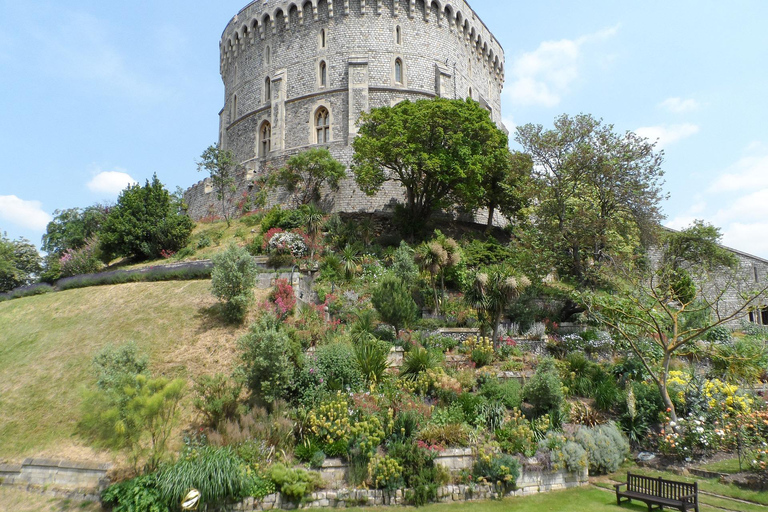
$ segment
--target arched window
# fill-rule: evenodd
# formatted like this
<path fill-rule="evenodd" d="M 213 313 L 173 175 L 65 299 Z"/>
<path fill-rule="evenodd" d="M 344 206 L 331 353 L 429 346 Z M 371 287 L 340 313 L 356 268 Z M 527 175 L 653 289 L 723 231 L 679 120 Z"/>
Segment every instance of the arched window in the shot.
<path fill-rule="evenodd" d="M 320 86 L 324 88 L 327 84 L 327 66 L 325 62 L 326 61 L 321 61 L 319 65 L 319 72 Z"/>
<path fill-rule="evenodd" d="M 395 82 L 399 84 L 403 84 L 403 64 L 401 58 L 396 58 L 394 66 L 394 70 Z"/>
<path fill-rule="evenodd" d="M 237 95 L 234 95 L 231 107 L 231 121 L 234 121 L 237 117 Z"/>
<path fill-rule="evenodd" d="M 271 150 L 271 126 L 268 121 L 264 121 L 261 126 L 259 134 L 259 157 L 265 157 Z"/>
<path fill-rule="evenodd" d="M 470 87 L 468 91 L 468 95 L 471 100 L 473 97 L 472 92 L 472 88 Z"/>
<path fill-rule="evenodd" d="M 396 27 L 395 41 L 397 45 L 401 45 L 402 43 L 402 34 L 401 27 L 399 26 Z"/>
<path fill-rule="evenodd" d="M 322 29 L 320 33 L 320 48 L 326 48 L 326 33 L 325 29 Z"/>
<path fill-rule="evenodd" d="M 264 99 L 265 103 L 270 101 L 272 97 L 271 92 L 271 79 L 268 77 L 266 77 L 264 87 Z"/>
<path fill-rule="evenodd" d="M 270 46 L 266 46 L 265 51 L 265 62 L 267 65 L 271 64 L 271 50 Z"/>
<path fill-rule="evenodd" d="M 321 107 L 316 111 L 315 118 L 316 144 L 323 144 L 330 141 L 330 122 L 328 110 L 324 107 Z"/>

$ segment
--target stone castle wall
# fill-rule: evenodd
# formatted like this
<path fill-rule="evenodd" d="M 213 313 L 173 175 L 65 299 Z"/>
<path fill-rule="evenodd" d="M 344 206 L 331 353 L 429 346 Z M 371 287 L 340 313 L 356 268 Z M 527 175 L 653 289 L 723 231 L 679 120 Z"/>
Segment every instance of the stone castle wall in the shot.
<path fill-rule="evenodd" d="M 279 168 L 289 156 L 312 147 L 324 146 L 349 169 L 352 158 L 351 142 L 357 133 L 357 121 L 361 113 L 380 106 L 390 106 L 405 99 L 415 100 L 435 97 L 458 98 L 472 97 L 489 110 L 491 117 L 502 129 L 500 96 L 504 80 L 504 55 L 502 47 L 464 0 L 256 0 L 239 12 L 225 28 L 220 44 L 221 56 L 220 69 L 225 88 L 224 106 L 220 113 L 219 146 L 232 151 L 243 168 L 237 179 L 237 192 L 230 208 L 237 211 L 236 203 L 250 192 L 249 184 L 272 168 Z M 391 182 L 373 198 L 359 191 L 349 171 L 338 192 L 326 195 L 329 211 L 360 212 L 387 211 L 404 198 L 401 187 Z M 197 219 L 216 214 L 222 210 L 207 179 L 191 187 L 184 195 L 192 218 Z M 318 112 L 329 112 L 329 141 L 317 141 Z M 269 205 L 290 203 L 290 198 L 277 193 L 269 197 Z"/>

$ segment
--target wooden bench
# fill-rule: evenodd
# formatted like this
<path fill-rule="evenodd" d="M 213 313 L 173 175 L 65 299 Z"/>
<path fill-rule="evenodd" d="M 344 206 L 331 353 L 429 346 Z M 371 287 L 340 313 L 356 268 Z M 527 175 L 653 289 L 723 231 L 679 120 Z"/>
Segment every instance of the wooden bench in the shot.
<path fill-rule="evenodd" d="M 627 483 L 615 484 L 617 502 L 619 506 L 623 499 L 627 501 L 636 500 L 645 502 L 650 512 L 653 504 L 663 511 L 663 507 L 675 508 L 685 512 L 693 510 L 699 512 L 697 483 L 689 483 L 666 480 L 660 477 L 656 478 L 637 475 L 627 472 Z M 619 489 L 626 485 L 626 490 Z"/>

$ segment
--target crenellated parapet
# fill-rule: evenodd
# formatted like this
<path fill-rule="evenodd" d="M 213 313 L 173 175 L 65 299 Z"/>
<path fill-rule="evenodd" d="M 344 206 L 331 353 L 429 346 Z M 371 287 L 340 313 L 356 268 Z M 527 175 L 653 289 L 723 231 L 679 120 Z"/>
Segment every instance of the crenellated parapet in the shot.
<path fill-rule="evenodd" d="M 503 83 L 505 74 L 503 49 L 484 23 L 464 0 L 273 0 L 256 0 L 240 11 L 230 22 L 224 31 L 220 42 L 221 68 L 222 74 L 240 51 L 257 40 L 264 40 L 269 33 L 276 35 L 282 31 L 290 31 L 294 25 L 303 26 L 307 18 L 317 22 L 322 11 L 331 19 L 335 16 L 350 16 L 357 12 L 362 16 L 370 15 L 381 16 L 388 15 L 394 18 L 404 16 L 410 19 L 420 19 L 427 23 L 433 23 L 461 38 L 482 63 L 488 67 L 499 82 Z"/>

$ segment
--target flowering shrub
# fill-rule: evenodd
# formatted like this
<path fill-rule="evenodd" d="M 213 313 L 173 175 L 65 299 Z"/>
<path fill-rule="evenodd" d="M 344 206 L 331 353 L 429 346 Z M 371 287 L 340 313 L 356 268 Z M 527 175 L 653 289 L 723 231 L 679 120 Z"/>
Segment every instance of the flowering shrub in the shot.
<path fill-rule="evenodd" d="M 59 260 L 61 273 L 61 277 L 67 277 L 75 275 L 95 273 L 103 266 L 98 257 L 98 241 L 95 237 L 87 240 L 85 245 L 78 249 L 67 249 Z"/>
<path fill-rule="evenodd" d="M 703 415 L 697 416 L 691 413 L 686 417 L 679 417 L 677 422 L 667 419 L 660 432 L 659 449 L 662 453 L 676 455 L 682 459 L 713 452 L 721 447 L 730 431 L 730 426 L 719 422 L 710 425 Z"/>
<path fill-rule="evenodd" d="M 308 421 L 311 431 L 314 435 L 324 446 L 324 451 L 330 447 L 334 447 L 333 451 L 342 446 L 346 448 L 349 442 L 351 432 L 350 413 L 349 404 L 347 399 L 342 393 L 337 393 L 336 396 L 328 401 L 322 403 L 309 412 L 308 417 Z M 333 455 L 327 451 L 327 455 Z"/>
<path fill-rule="evenodd" d="M 496 438 L 503 452 L 511 454 L 521 454 L 531 457 L 536 451 L 535 438 L 534 431 L 530 423 L 520 411 L 516 409 L 512 412 L 512 417 L 495 432 Z"/>
<path fill-rule="evenodd" d="M 471 351 L 471 360 L 475 363 L 477 367 L 482 367 L 488 365 L 493 361 L 494 353 L 494 347 L 492 341 L 487 337 L 481 337 L 475 341 L 473 336 L 466 341 L 473 347 Z M 470 344 L 470 340 L 474 341 Z"/>
<path fill-rule="evenodd" d="M 403 486 L 403 469 L 397 460 L 386 456 L 376 455 L 370 461 L 368 465 L 368 473 L 371 486 L 376 489 L 394 490 Z"/>
<path fill-rule="evenodd" d="M 377 416 L 373 415 L 364 418 L 353 423 L 350 428 L 350 432 L 353 444 L 359 448 L 361 452 L 370 456 L 375 454 L 377 448 L 383 441 L 385 437 L 384 427 Z"/>
<path fill-rule="evenodd" d="M 614 342 L 610 335 L 604 331 L 599 331 L 589 330 L 580 334 L 574 333 L 564 335 L 554 342 L 558 345 L 559 351 L 564 353 L 577 352 L 584 352 L 588 354 L 596 353 L 611 349 L 613 346 Z"/>
<path fill-rule="evenodd" d="M 264 236 L 264 248 L 271 253 L 290 254 L 295 257 L 301 257 L 307 254 L 309 247 L 309 242 L 306 236 L 298 233 L 286 232 L 278 228 L 271 228 Z"/>
<path fill-rule="evenodd" d="M 520 473 L 520 465 L 518 460 L 513 456 L 506 454 L 499 454 L 488 451 L 481 447 L 478 451 L 478 455 L 472 471 L 476 482 L 481 483 L 489 483 L 495 486 L 498 492 L 503 493 L 510 489 L 514 488 L 517 479 Z"/>
<path fill-rule="evenodd" d="M 275 281 L 275 286 L 269 296 L 269 300 L 274 304 L 276 314 L 280 319 L 284 319 L 293 312 L 296 302 L 293 288 L 286 279 L 279 279 Z"/>

